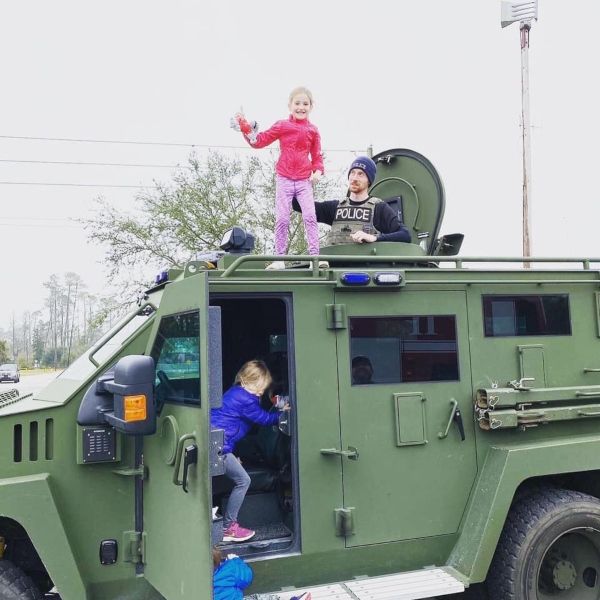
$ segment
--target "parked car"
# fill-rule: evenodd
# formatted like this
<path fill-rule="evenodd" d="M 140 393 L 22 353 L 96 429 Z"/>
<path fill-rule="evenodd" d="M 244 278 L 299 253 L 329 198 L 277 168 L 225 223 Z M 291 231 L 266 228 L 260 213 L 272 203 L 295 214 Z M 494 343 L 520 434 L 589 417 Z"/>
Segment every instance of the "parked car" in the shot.
<path fill-rule="evenodd" d="M 17 384 L 20 380 L 20 372 L 19 368 L 17 364 L 9 363 L 4 364 L 0 365 L 0 382 L 7 381 L 11 381 Z"/>

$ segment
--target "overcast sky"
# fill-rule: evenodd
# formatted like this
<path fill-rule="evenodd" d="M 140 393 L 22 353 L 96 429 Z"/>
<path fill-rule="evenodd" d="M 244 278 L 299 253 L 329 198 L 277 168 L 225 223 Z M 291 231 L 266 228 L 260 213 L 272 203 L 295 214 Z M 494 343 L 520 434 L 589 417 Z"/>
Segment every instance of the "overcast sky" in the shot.
<path fill-rule="evenodd" d="M 344 165 L 372 144 L 375 154 L 391 148 L 410 148 L 428 156 L 440 173 L 446 188 L 446 217 L 441 233 L 464 232 L 463 255 L 522 255 L 521 67 L 518 22 L 503 30 L 500 25 L 500 0 L 402 0 L 366 3 L 353 0 L 222 2 L 182 0 L 57 1 L 3 2 L 0 8 L 0 42 L 2 78 L 0 105 L 0 239 L 3 270 L 0 288 L 0 327 L 6 327 L 13 313 L 43 308 L 44 280 L 74 270 L 95 294 L 105 289 L 102 248 L 89 244 L 85 232 L 69 219 L 88 215 L 96 196 L 126 207 L 131 206 L 137 187 L 169 180 L 176 165 L 185 165 L 193 146 L 198 153 L 238 146 L 239 157 L 268 151 L 248 149 L 229 127 L 229 118 L 240 106 L 264 128 L 287 115 L 287 96 L 293 87 L 303 84 L 312 90 L 316 104 L 310 119 L 318 126 L 332 169 Z M 532 254 L 600 256 L 597 241 L 600 120 L 598 73 L 600 4 L 595 0 L 539 0 L 539 20 L 532 24 L 529 53 L 532 136 Z M 94 166 L 75 163 L 103 163 L 156 166 Z"/>

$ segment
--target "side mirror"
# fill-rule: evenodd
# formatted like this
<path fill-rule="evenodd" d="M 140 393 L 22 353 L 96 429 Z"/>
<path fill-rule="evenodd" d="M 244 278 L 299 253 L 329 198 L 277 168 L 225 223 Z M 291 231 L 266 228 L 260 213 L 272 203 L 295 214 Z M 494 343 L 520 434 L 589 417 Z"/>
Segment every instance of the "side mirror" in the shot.
<path fill-rule="evenodd" d="M 114 427 L 117 431 L 129 435 L 151 435 L 156 432 L 157 420 L 154 393 L 155 367 L 153 358 L 148 356 L 132 355 L 120 359 L 114 367 L 114 380 L 104 380 L 101 384 L 107 392 L 113 395 L 114 399 L 113 410 L 104 412 L 103 416 L 106 422 Z"/>

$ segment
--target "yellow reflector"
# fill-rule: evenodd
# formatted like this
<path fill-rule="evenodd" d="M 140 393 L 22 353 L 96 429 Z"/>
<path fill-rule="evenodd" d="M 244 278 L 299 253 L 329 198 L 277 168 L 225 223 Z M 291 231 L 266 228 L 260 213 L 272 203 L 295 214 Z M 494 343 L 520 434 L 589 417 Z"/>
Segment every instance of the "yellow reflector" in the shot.
<path fill-rule="evenodd" d="M 147 415 L 146 410 L 146 395 L 136 395 L 132 396 L 124 396 L 124 418 L 125 422 L 145 420 Z"/>

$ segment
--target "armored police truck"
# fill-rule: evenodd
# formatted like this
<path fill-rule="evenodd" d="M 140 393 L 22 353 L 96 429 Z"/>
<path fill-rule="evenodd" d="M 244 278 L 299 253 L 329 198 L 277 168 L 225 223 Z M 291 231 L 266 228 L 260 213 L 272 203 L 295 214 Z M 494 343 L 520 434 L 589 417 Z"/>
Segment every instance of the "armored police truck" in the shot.
<path fill-rule="evenodd" d="M 273 593 L 286 600 L 310 590 L 313 600 L 419 599 L 466 593 L 497 600 L 600 599 L 600 274 L 593 258 L 526 258 L 489 257 L 459 257 L 461 234 L 440 234 L 445 204 L 443 183 L 431 162 L 414 150 L 394 149 L 374 155 L 378 171 L 370 193 L 393 206 L 411 232 L 412 243 L 343 244 L 322 248 L 321 256 L 285 256 L 286 269 L 264 270 L 273 256 L 252 254 L 253 236 L 240 226 L 225 233 L 220 250 L 200 254 L 180 269 L 167 270 L 140 296 L 137 308 L 43 390 L 27 398 L 10 389 L 0 393 L 0 599 L 39 599 L 52 590 L 64 600 L 208 600 L 212 597 L 213 547 L 241 556 L 252 568 L 255 579 L 245 593 Z M 222 519 L 233 485 L 223 474 L 223 430 L 211 428 L 210 417 L 241 366 L 250 359 L 263 359 L 273 375 L 273 388 L 261 401 L 268 410 L 273 393 L 288 397 L 292 410 L 282 413 L 278 427 L 253 427 L 234 449 L 252 479 L 238 521 L 257 533 L 245 542 L 224 542 Z"/>

